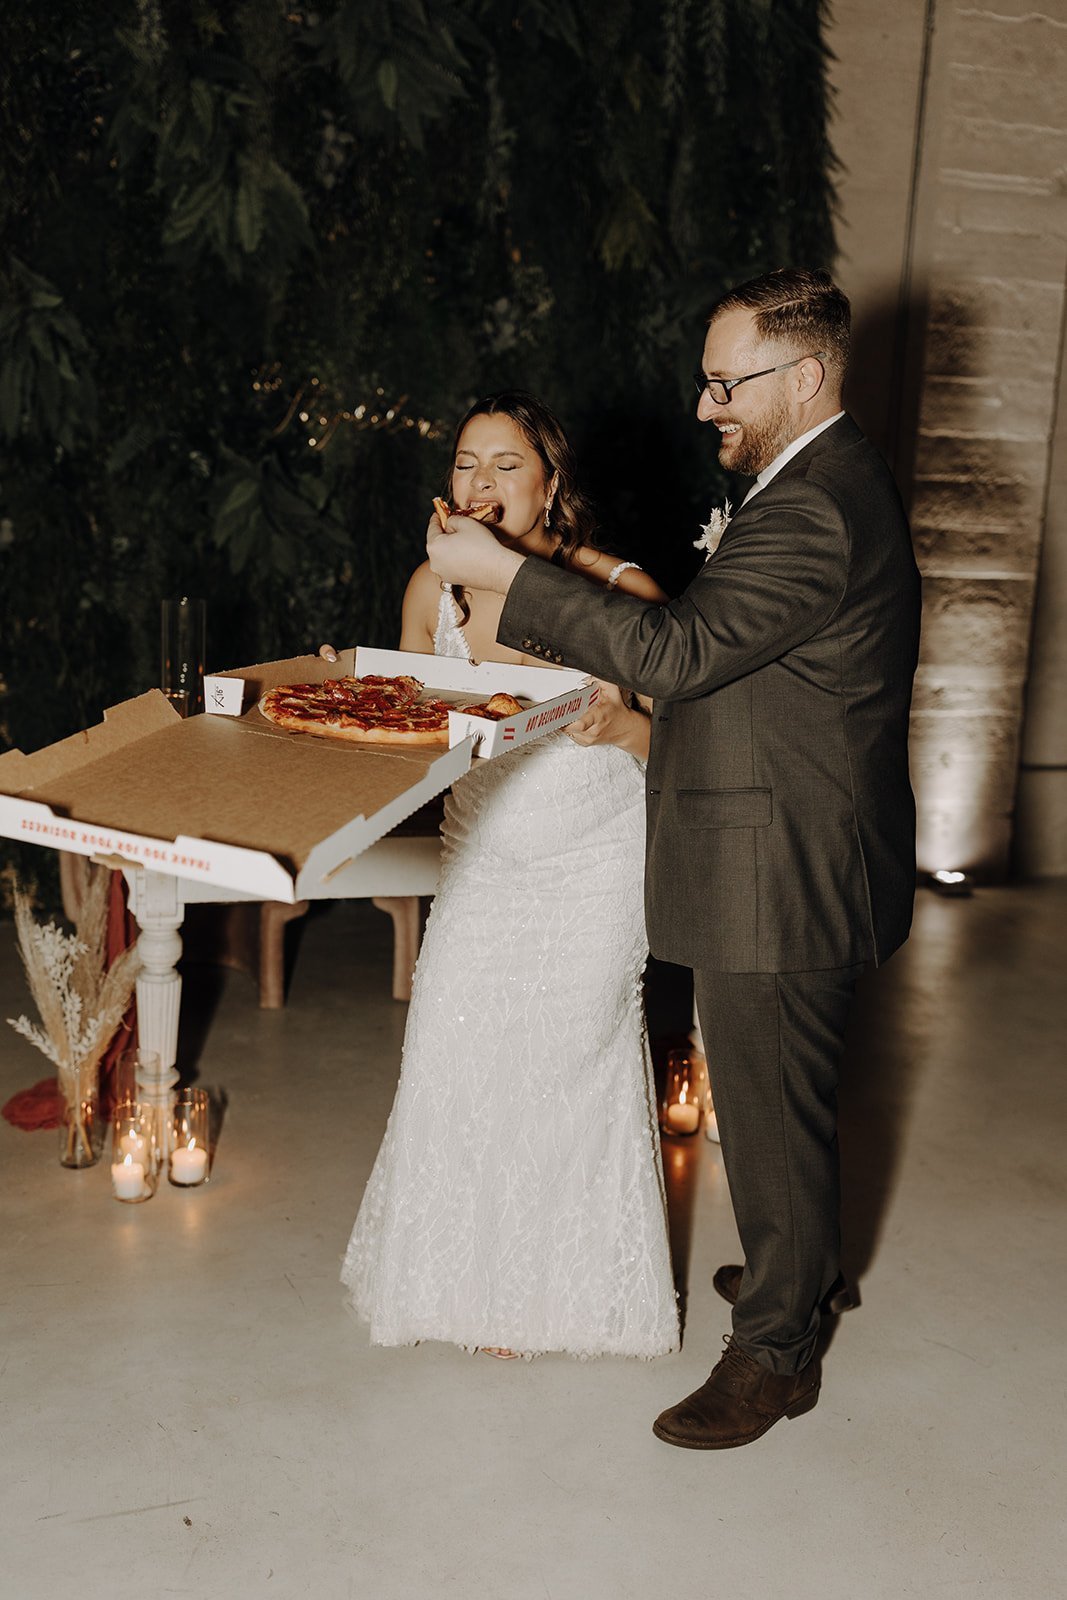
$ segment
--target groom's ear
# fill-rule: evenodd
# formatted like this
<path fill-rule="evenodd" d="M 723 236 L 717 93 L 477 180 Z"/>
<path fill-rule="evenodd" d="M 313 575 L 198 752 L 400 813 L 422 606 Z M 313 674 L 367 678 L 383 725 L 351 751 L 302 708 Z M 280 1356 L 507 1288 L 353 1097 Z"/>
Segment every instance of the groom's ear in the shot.
<path fill-rule="evenodd" d="M 824 385 L 826 375 L 822 362 L 816 355 L 802 361 L 795 370 L 798 395 L 802 400 L 809 400 L 815 397 Z"/>

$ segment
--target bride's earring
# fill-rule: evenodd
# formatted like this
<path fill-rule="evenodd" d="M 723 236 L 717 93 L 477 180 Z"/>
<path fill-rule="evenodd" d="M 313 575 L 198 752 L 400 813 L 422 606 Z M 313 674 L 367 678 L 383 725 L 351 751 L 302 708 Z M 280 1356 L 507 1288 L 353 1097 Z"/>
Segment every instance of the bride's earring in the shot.
<path fill-rule="evenodd" d="M 554 474 L 549 486 L 543 514 L 543 523 L 546 530 L 551 528 L 551 513 L 555 495 L 559 486 L 558 474 Z"/>

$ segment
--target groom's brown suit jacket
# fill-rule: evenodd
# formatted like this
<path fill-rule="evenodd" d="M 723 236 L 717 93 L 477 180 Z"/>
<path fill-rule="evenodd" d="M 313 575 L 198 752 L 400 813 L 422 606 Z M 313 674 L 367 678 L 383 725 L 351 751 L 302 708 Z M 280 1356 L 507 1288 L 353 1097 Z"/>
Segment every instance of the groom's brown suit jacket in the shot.
<path fill-rule="evenodd" d="M 646 913 L 651 950 L 661 958 L 699 968 L 737 972 L 805 971 L 883 960 L 908 936 L 915 883 L 914 804 L 908 776 L 908 717 L 919 635 L 919 581 L 903 506 L 886 465 L 849 417 L 842 417 L 807 445 L 731 520 L 718 548 L 680 598 L 661 605 L 601 589 L 544 561 L 527 559 L 508 595 L 497 637 L 515 649 L 577 667 L 650 696 L 655 700 L 647 784 Z"/>

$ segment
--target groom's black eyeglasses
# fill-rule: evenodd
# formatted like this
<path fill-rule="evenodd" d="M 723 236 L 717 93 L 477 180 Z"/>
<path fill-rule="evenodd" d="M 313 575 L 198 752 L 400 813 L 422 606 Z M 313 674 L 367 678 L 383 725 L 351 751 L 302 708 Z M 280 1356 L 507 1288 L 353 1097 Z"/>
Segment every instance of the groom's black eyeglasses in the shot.
<path fill-rule="evenodd" d="M 703 372 L 693 373 L 693 380 L 700 396 L 706 391 L 716 404 L 725 405 L 730 402 L 733 390 L 739 385 L 763 376 L 779 372 L 795 366 L 808 359 L 825 359 L 826 352 L 817 352 L 812 356 L 806 356 L 751 374 L 728 380 L 708 378 Z"/>

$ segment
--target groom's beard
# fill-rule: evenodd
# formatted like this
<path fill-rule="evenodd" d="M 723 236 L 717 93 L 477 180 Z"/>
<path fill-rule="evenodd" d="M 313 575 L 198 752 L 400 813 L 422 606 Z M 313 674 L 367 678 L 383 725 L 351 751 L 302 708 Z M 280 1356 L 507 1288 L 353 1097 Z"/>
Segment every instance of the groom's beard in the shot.
<path fill-rule="evenodd" d="M 759 420 L 742 423 L 742 431 L 739 443 L 734 448 L 725 442 L 719 453 L 719 462 L 724 468 L 745 476 L 755 476 L 772 462 L 793 441 L 792 420 L 786 400 L 780 399 L 771 406 Z"/>

